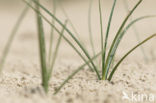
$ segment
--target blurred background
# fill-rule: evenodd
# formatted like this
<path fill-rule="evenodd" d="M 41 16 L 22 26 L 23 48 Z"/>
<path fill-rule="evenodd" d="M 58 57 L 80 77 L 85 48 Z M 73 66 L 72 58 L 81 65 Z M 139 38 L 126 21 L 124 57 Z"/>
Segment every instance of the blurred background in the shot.
<path fill-rule="evenodd" d="M 88 16 L 89 0 L 60 0 L 57 4 L 56 16 L 63 22 L 66 18 L 61 9 L 63 7 L 68 16 L 72 22 L 77 31 L 79 35 L 81 40 L 87 45 L 88 50 L 90 50 L 90 47 L 88 37 Z M 34 56 L 34 54 L 36 58 L 37 46 L 38 48 L 37 44 L 36 39 L 37 41 L 36 28 L 36 20 L 34 11 L 30 9 L 18 31 L 15 43 L 12 50 L 18 55 L 22 55 L 26 53 L 25 57 L 29 59 L 29 56 Z M 0 46 L 0 50 L 2 50 L 3 49 L 8 37 L 10 34 L 12 29 L 18 18 L 25 6 L 25 3 L 21 0 L 0 0 L 0 41 L 1 45 Z M 93 0 L 92 12 L 91 15 L 92 25 L 92 29 L 94 41 L 94 45 L 99 45 L 95 47 L 97 52 L 98 51 L 100 47 L 100 45 L 98 41 L 100 40 L 100 28 L 99 19 L 98 4 L 98 0 Z M 124 7 L 123 0 L 117 0 L 116 10 L 115 11 L 112 24 L 109 41 L 111 41 L 114 36 L 114 35 L 125 17 L 127 13 L 127 12 Z M 140 36 L 141 40 L 142 40 L 146 37 L 154 33 L 156 33 L 156 22 L 155 24 L 156 18 L 151 18 L 153 19 L 147 19 L 143 21 L 139 22 L 138 22 L 136 26 Z M 139 6 L 135 12 L 134 11 L 133 18 L 134 18 L 147 15 L 156 15 L 156 5 L 155 7 L 156 1 L 154 0 L 143 0 L 143 3 Z M 120 56 L 131 47 L 135 45 L 137 42 L 136 38 L 134 34 L 133 30 L 130 30 L 122 42 L 119 51 L 122 54 L 118 56 Z M 102 0 L 102 8 L 103 18 L 104 32 L 107 25 L 108 19 L 113 1 L 114 0 Z M 44 6 L 48 8 L 51 12 L 53 4 L 52 1 L 48 0 L 40 0 Z M 146 52 L 150 53 L 151 48 L 156 48 L 150 43 L 154 44 L 156 42 L 153 40 L 145 45 Z M 61 54 L 61 56 L 65 56 L 69 58 L 71 57 L 73 51 L 65 50 L 63 51 L 65 52 Z M 130 9 L 135 5 L 138 0 L 127 0 Z M 46 30 L 45 30 L 47 38 L 48 40 L 50 31 L 50 26 L 46 23 L 45 24 Z M 138 52 L 134 56 L 142 57 L 142 55 L 138 48 Z M 64 43 L 62 47 L 68 48 L 71 48 L 65 45 Z M 48 16 L 45 12 L 46 17 L 50 19 L 52 19 Z M 67 56 L 69 53 L 69 57 Z M 31 50 L 29 49 L 32 48 Z"/>

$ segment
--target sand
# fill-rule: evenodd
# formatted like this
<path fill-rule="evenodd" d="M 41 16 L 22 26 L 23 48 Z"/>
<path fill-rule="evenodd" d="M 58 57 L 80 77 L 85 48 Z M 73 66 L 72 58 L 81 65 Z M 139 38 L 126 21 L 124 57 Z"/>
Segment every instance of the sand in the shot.
<path fill-rule="evenodd" d="M 105 81 L 99 81 L 95 73 L 90 71 L 90 70 L 87 66 L 81 71 L 72 79 L 65 85 L 57 95 L 53 95 L 55 89 L 79 66 L 83 63 L 82 61 L 65 41 L 63 41 L 60 50 L 54 70 L 52 78 L 50 82 L 49 94 L 46 96 L 43 91 L 41 85 L 40 70 L 38 52 L 38 44 L 35 23 L 35 19 L 33 11 L 29 11 L 29 13 L 22 24 L 18 32 L 7 59 L 4 69 L 0 78 L 0 103 L 156 103 L 156 45 L 156 39 L 152 39 L 151 41 L 144 45 L 145 52 L 149 59 L 147 64 L 144 60 L 144 58 L 139 48 L 125 60 L 120 66 L 114 76 L 111 82 Z M 88 1 L 72 1 L 62 2 L 73 23 L 77 29 L 80 35 L 81 40 L 84 42 L 87 49 L 91 50 L 89 40 L 88 41 L 87 17 Z M 0 26 L 1 30 L 0 41 L 0 54 L 2 51 L 13 26 L 23 7 L 23 3 L 18 3 L 19 7 L 17 9 L 16 4 L 17 3 L 9 4 L 1 2 L 0 11 Z M 146 37 L 156 32 L 156 24 L 154 23 L 156 19 L 149 19 L 144 21 L 140 22 L 136 25 L 142 41 Z M 124 53 L 136 44 L 135 35 L 131 29 L 124 38 L 118 50 L 116 57 L 116 61 L 120 59 Z M 93 22 L 93 27 L 94 39 L 96 47 L 96 52 L 99 51 L 100 45 L 99 40 L 100 34 L 99 19 L 98 11 L 97 2 L 94 2 L 94 8 L 92 16 Z M 137 17 L 149 14 L 155 14 L 156 7 L 155 6 L 155 0 L 144 0 L 144 1 L 134 14 L 134 17 Z M 114 16 L 113 25 L 112 25 L 110 41 L 111 41 L 122 20 L 126 14 L 120 1 L 119 0 Z M 108 20 L 109 11 L 112 2 L 105 2 L 103 8 L 103 15 L 105 18 L 104 23 Z M 46 43 L 48 43 L 49 33 L 49 27 L 45 22 L 46 32 Z M 58 10 L 57 16 L 62 20 L 65 20 L 60 9 Z M 123 100 L 123 93 L 126 93 L 130 98 L 130 100 Z M 130 1 L 130 6 L 134 5 L 135 1 Z M 148 97 L 142 100 L 141 97 L 142 96 Z"/>

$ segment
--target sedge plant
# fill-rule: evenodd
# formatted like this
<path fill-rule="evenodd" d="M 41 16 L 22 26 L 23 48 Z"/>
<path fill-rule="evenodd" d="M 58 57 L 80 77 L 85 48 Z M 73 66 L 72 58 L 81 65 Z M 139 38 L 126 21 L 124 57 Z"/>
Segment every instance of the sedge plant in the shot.
<path fill-rule="evenodd" d="M 146 16 L 140 17 L 131 21 L 127 26 L 126 24 L 130 17 L 143 0 L 139 0 L 136 4 L 128 14 L 123 21 L 116 34 L 115 35 L 114 39 L 112 41 L 110 48 L 108 48 L 108 41 L 109 33 L 111 28 L 111 24 L 113 17 L 113 15 L 117 1 L 118 0 L 114 0 L 110 15 L 109 17 L 108 24 L 106 31 L 106 32 L 105 36 L 103 32 L 102 13 L 101 4 L 101 0 L 97 1 L 99 2 L 100 25 L 101 29 L 101 51 L 94 56 L 95 57 L 90 56 L 89 52 L 86 49 L 70 30 L 52 13 L 41 4 L 35 0 L 31 0 L 34 4 L 38 5 L 40 8 L 54 19 L 56 23 L 58 23 L 67 33 L 66 35 L 62 35 L 62 37 L 76 52 L 81 57 L 84 62 L 84 64 L 82 65 L 71 74 L 58 88 L 54 94 L 58 93 L 58 92 L 68 81 L 69 80 L 87 65 L 90 68 L 94 70 L 99 80 L 107 80 L 111 81 L 112 78 L 114 74 L 118 68 L 120 64 L 124 61 L 127 56 L 132 53 L 135 49 L 139 47 L 143 44 L 149 40 L 150 40 L 156 36 L 156 34 L 154 34 L 150 36 L 141 42 L 139 43 L 131 49 L 117 62 L 113 68 L 111 68 L 111 65 L 113 61 L 115 55 L 121 41 L 129 28 L 137 22 L 147 18 L 156 17 L 154 16 Z M 50 25 L 52 26 L 59 35 L 61 35 L 61 34 L 57 27 L 50 22 L 43 14 L 26 0 L 23 0 L 24 2 L 28 4 L 28 6 L 32 8 L 36 13 Z M 99 71 L 94 61 L 98 56 L 101 56 L 102 60 L 101 71 Z M 68 35 L 72 38 L 79 48 L 75 48 L 77 47 L 71 43 L 66 36 L 67 35 Z M 108 54 L 106 53 L 108 50 Z M 101 72 L 102 70 L 102 74 Z"/>

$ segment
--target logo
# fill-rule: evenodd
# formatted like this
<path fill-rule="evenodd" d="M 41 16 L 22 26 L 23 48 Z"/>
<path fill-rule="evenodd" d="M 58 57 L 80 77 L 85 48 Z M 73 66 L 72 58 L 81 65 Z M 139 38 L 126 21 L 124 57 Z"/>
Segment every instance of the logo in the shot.
<path fill-rule="evenodd" d="M 132 94 L 129 94 L 124 91 L 122 93 L 123 97 L 122 95 L 122 100 L 127 100 L 131 102 L 154 102 L 156 98 L 154 94 L 150 93 L 152 94 L 144 94 L 146 93 L 140 94 L 132 92 L 130 93 Z"/>

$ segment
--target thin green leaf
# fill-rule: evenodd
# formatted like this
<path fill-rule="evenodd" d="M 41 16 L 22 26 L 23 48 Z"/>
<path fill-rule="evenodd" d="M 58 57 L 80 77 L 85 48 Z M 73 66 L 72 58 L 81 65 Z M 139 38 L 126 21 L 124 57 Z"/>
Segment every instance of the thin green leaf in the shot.
<path fill-rule="evenodd" d="M 53 50 L 52 51 L 53 46 L 54 32 L 54 28 L 53 27 L 51 28 L 50 39 L 49 52 L 48 58 L 49 56 L 48 62 L 49 60 L 49 67 L 50 65 L 50 64 L 52 60 L 51 61 L 52 56 Z M 52 7 L 53 5 L 53 10 L 52 10 L 54 15 L 56 15 L 56 0 L 53 0 L 53 4 Z M 56 25 L 55 24 L 55 21 L 52 17 L 52 24 Z"/>
<path fill-rule="evenodd" d="M 43 10 L 52 17 L 54 18 L 52 19 L 55 19 L 58 24 L 59 22 L 60 26 L 64 27 L 65 30 L 72 38 L 77 44 L 83 52 L 88 59 L 89 61 L 90 59 L 91 65 L 92 65 L 94 70 L 96 73 L 98 77 L 98 79 L 101 79 L 100 75 L 94 63 L 93 62 L 92 60 L 91 62 L 91 58 L 89 54 L 86 49 L 82 46 L 78 39 L 73 35 L 71 31 L 64 26 L 61 21 L 57 18 L 51 13 L 43 6 L 39 3 L 34 0 L 32 0 L 34 3 L 40 6 L 41 9 L 42 7 L 42 11 Z M 26 0 L 24 0 L 24 1 L 25 1 Z"/>
<path fill-rule="evenodd" d="M 117 33 L 114 39 L 112 45 L 111 43 L 111 47 L 108 54 L 106 61 L 106 63 L 104 71 L 104 75 L 102 77 L 103 80 L 106 80 L 107 79 L 107 75 L 110 68 L 110 66 L 112 62 L 113 58 L 115 54 L 115 50 L 116 52 L 115 48 L 114 48 L 118 38 L 122 30 L 127 22 L 129 18 L 139 5 L 142 1 L 143 0 L 139 0 L 138 2 L 134 7 L 129 13 L 124 20 Z"/>
<path fill-rule="evenodd" d="M 90 0 L 89 6 L 88 17 L 88 26 L 89 34 L 89 38 L 92 50 L 93 54 L 94 57 L 95 55 L 95 50 L 93 40 L 92 28 L 91 17 L 91 13 L 93 0 Z"/>
<path fill-rule="evenodd" d="M 40 54 L 40 62 L 41 66 L 42 80 L 42 85 L 46 93 L 48 92 L 48 83 L 47 72 L 46 59 L 46 55 L 45 42 L 44 31 L 43 26 L 42 19 L 40 15 L 39 12 L 40 14 L 40 8 L 37 4 L 36 6 L 36 10 L 37 9 L 39 13 L 37 13 L 36 12 L 37 17 L 37 21 L 38 33 L 39 46 Z M 39 2 L 39 0 L 36 0 L 36 2 Z"/>
<path fill-rule="evenodd" d="M 133 25 L 132 28 L 136 37 L 136 38 L 139 44 L 140 40 L 141 42 L 140 37 L 138 31 L 135 25 Z M 140 46 L 140 49 L 144 58 L 145 62 L 148 62 L 148 56 L 146 54 L 143 46 Z M 129 12 L 129 9 L 127 0 L 123 0 L 124 6 L 127 12 Z M 134 20 L 132 19 L 134 18 L 130 17 L 130 21 Z"/>
<path fill-rule="evenodd" d="M 107 45 L 109 33 L 111 25 L 111 23 L 114 11 L 116 5 L 116 1 L 118 0 L 114 0 L 114 1 L 111 11 L 109 18 L 107 29 L 106 33 L 105 40 L 104 48 L 102 56 L 102 75 L 104 75 L 105 59 L 107 49 Z"/>
<path fill-rule="evenodd" d="M 114 55 L 116 51 L 119 45 L 119 44 L 121 41 L 124 35 L 131 26 L 132 26 L 137 22 L 141 20 L 149 18 L 156 17 L 156 16 L 152 15 L 154 16 L 144 16 L 136 19 L 129 23 L 127 27 L 122 31 L 117 39 L 117 41 L 114 46 L 114 47 L 113 51 L 114 49 L 113 53 L 114 51 Z"/>
<path fill-rule="evenodd" d="M 71 40 L 68 40 L 63 34 L 62 36 L 64 39 L 75 51 L 82 59 L 86 64 L 87 61 L 77 48 L 73 45 L 74 44 L 69 41 Z M 50 25 L 54 28 L 59 35 L 61 35 L 61 32 L 55 27 L 56 26 L 52 24 L 44 15 L 40 13 L 40 16 Z M 35 8 L 26 1 L 24 0 L 25 3 L 36 12 L 39 13 Z M 92 69 L 92 68 L 88 63 L 88 67 Z"/>
<path fill-rule="evenodd" d="M 103 45 L 104 41 L 103 38 L 104 40 L 103 35 L 103 24 L 102 15 L 101 4 L 101 0 L 98 0 L 99 8 L 100 19 L 100 23 L 101 35 L 101 48 L 102 54 L 104 50 L 103 49 Z M 103 61 L 103 57 L 102 55 L 102 59 Z"/>
<path fill-rule="evenodd" d="M 30 8 L 26 5 L 22 11 L 22 12 L 17 20 L 16 24 L 15 24 L 13 29 L 6 44 L 3 52 L 2 53 L 2 57 L 0 63 L 0 74 L 2 70 L 7 57 L 9 52 L 14 39 L 21 24 L 21 23 L 26 15 L 27 11 L 28 13 L 28 8 Z"/>
<path fill-rule="evenodd" d="M 129 49 L 128 53 L 125 54 L 115 66 L 112 71 L 108 79 L 110 82 L 112 78 L 119 65 L 121 64 L 124 59 L 136 49 L 140 46 L 148 41 L 156 36 L 156 34 L 154 34 L 152 35 L 151 36 L 147 38 L 143 41 L 130 50 Z"/>
<path fill-rule="evenodd" d="M 53 56 L 54 54 L 52 61 L 49 72 L 48 73 L 48 80 L 49 80 L 52 74 L 53 69 L 56 59 L 59 49 L 62 38 L 62 36 L 64 33 L 64 29 L 63 27 L 61 34 L 58 39 L 57 42 L 54 53 Z M 64 25 L 66 26 L 67 22 L 67 20 L 66 20 Z"/>

